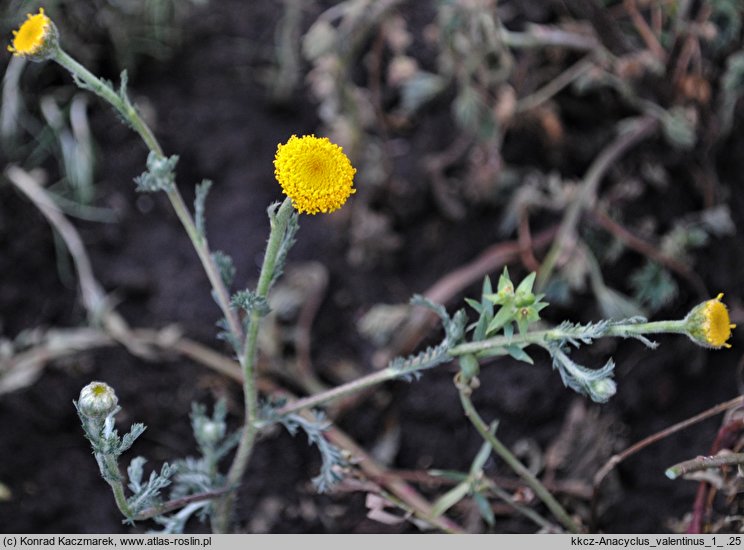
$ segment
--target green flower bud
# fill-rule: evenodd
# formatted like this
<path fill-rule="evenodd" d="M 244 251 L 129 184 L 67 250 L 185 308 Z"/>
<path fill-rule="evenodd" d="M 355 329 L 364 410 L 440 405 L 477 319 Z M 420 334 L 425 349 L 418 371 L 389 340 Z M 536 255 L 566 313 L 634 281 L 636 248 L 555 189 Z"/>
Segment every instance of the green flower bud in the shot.
<path fill-rule="evenodd" d="M 113 388 L 102 382 L 95 381 L 88 384 L 81 390 L 78 402 L 78 407 L 81 414 L 87 417 L 97 419 L 104 418 L 116 410 L 118 403 L 118 399 Z"/>
<path fill-rule="evenodd" d="M 225 435 L 226 430 L 226 426 L 224 422 L 216 422 L 211 420 L 207 420 L 198 427 L 201 431 L 201 435 L 205 441 L 214 445 L 220 442 Z"/>
<path fill-rule="evenodd" d="M 590 381 L 588 385 L 589 387 L 590 396 L 595 402 L 604 403 L 617 393 L 617 386 L 615 381 L 610 378 L 600 378 L 602 379 Z"/>

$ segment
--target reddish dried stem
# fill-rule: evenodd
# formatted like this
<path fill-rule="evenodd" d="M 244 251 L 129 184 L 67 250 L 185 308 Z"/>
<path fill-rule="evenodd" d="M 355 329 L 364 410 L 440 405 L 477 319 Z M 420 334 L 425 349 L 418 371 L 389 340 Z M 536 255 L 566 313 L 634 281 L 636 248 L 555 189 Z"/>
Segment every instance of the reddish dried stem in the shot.
<path fill-rule="evenodd" d="M 710 512 L 711 500 L 707 498 L 708 494 L 709 485 L 706 481 L 701 481 L 698 487 L 693 505 L 691 521 L 685 532 L 692 534 L 703 533 L 703 528 L 704 518 L 710 517 Z M 727 447 L 731 438 L 735 433 L 744 429 L 744 419 L 737 419 L 726 424 L 720 428 L 712 445 L 710 451 L 709 455 L 715 455 L 723 448 Z"/>

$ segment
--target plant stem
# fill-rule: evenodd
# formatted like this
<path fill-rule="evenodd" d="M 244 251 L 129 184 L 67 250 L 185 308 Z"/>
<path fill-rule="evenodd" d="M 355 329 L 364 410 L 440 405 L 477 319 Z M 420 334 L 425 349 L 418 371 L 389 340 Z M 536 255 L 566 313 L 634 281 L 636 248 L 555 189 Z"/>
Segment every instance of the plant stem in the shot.
<path fill-rule="evenodd" d="M 235 487 L 240 483 L 251 455 L 258 429 L 258 397 L 255 365 L 257 354 L 257 338 L 262 313 L 257 310 L 251 311 L 241 364 L 243 372 L 243 385 L 245 417 L 243 431 L 237 451 L 227 475 L 226 482 L 227 487 Z M 293 211 L 291 200 L 287 197 L 271 219 L 271 229 L 256 291 L 258 298 L 267 299 L 275 271 L 277 258 Z M 228 530 L 235 498 L 234 492 L 224 496 L 217 504 L 213 526 L 213 530 L 218 533 L 224 533 Z"/>
<path fill-rule="evenodd" d="M 254 361 L 258 319 L 251 318 L 251 334 L 246 338 L 238 316 L 231 306 L 229 292 L 209 249 L 206 239 L 198 230 L 191 214 L 177 187 L 164 191 L 190 239 L 213 289 L 216 300 L 236 341 L 245 341 L 244 352 L 241 356 L 244 378 L 245 413 L 246 421 L 243 436 L 227 480 L 227 486 L 232 488 L 240 481 L 251 452 L 256 433 L 255 420 L 257 416 L 257 393 L 255 387 Z M 110 104 L 138 134 L 152 153 L 164 158 L 164 152 L 151 130 L 128 99 L 101 80 L 61 49 L 57 49 L 53 59 L 70 72 L 82 87 L 90 90 Z M 259 285 L 259 294 L 265 298 L 274 270 L 276 257 L 291 209 L 291 203 L 285 201 L 276 216 Z M 222 533 L 228 530 L 234 494 L 230 493 L 218 502 L 215 525 Z M 121 483 L 111 483 L 121 513 L 128 508 Z M 283 223 L 284 229 L 277 229 Z"/>
<path fill-rule="evenodd" d="M 209 250 L 206 240 L 199 233 L 190 212 L 177 188 L 173 186 L 166 194 L 174 210 L 190 239 L 213 289 L 220 308 L 228 323 L 230 330 L 239 342 L 243 339 L 243 331 L 237 316 L 230 306 L 229 293 Z M 109 103 L 140 136 L 149 150 L 161 157 L 164 157 L 163 150 L 151 130 L 131 103 L 61 49 L 57 49 L 53 59 L 68 71 L 88 89 Z"/>
<path fill-rule="evenodd" d="M 551 341 L 557 341 L 576 336 L 575 330 L 568 330 L 557 327 L 547 330 L 527 332 L 523 334 L 518 333 L 511 336 L 499 336 L 477 342 L 461 344 L 450 349 L 448 353 L 454 357 L 468 354 L 487 355 L 489 351 L 510 345 L 527 344 L 543 345 Z M 277 413 L 281 415 L 294 413 L 300 410 L 319 406 L 328 402 L 363 390 L 399 377 L 401 373 L 393 369 L 387 368 L 364 376 L 328 390 L 292 402 L 278 409 Z M 641 323 L 633 323 L 612 325 L 607 328 L 601 337 L 631 337 L 638 335 L 661 333 L 671 333 L 686 334 L 684 320 L 672 320 Z"/>
<path fill-rule="evenodd" d="M 559 532 L 559 528 L 555 525 L 527 506 L 520 503 L 506 491 L 490 480 L 486 480 L 486 484 L 490 491 L 509 506 L 532 521 L 541 528 L 550 533 Z"/>
<path fill-rule="evenodd" d="M 389 368 L 385 368 L 333 388 L 319 393 L 302 398 L 287 404 L 277 410 L 276 413 L 281 416 L 297 412 L 301 410 L 316 407 L 330 401 L 361 391 L 365 389 L 390 380 L 400 376 L 400 372 Z"/>
<path fill-rule="evenodd" d="M 572 533 L 580 533 L 580 528 L 565 510 L 544 486 L 511 452 L 489 429 L 488 425 L 479 415 L 470 398 L 470 388 L 463 385 L 458 385 L 462 407 L 466 415 L 484 440 L 490 444 L 497 455 L 502 458 L 513 471 L 529 486 L 563 526 Z"/>
<path fill-rule="evenodd" d="M 514 32 L 501 27 L 500 32 L 504 44 L 515 49 L 534 49 L 548 47 L 559 47 L 581 51 L 607 53 L 595 36 L 565 31 L 554 26 L 533 24 L 529 24 L 524 32 Z"/>
<path fill-rule="evenodd" d="M 200 502 L 206 500 L 211 500 L 224 494 L 224 488 L 212 491 L 208 491 L 201 493 L 189 495 L 164 502 L 141 511 L 137 515 L 134 519 L 136 521 L 144 521 L 160 515 L 166 514 L 172 511 L 182 508 L 187 505 L 196 502 Z"/>
<path fill-rule="evenodd" d="M 470 354 L 484 355 L 491 350 L 509 345 L 530 344 L 542 345 L 552 341 L 558 341 L 570 338 L 576 338 L 577 334 L 575 329 L 563 329 L 557 327 L 552 329 L 515 334 L 511 336 L 499 336 L 476 342 L 461 344 L 449 350 L 449 354 L 455 356 Z M 642 323 L 633 323 L 610 325 L 600 337 L 628 337 L 641 336 L 647 334 L 670 333 L 683 334 L 687 333 L 684 320 L 670 320 Z"/>
<path fill-rule="evenodd" d="M 132 518 L 132 512 L 128 504 L 122 482 L 119 479 L 119 469 L 116 457 L 109 455 L 103 455 L 102 458 L 110 477 L 105 477 L 112 489 L 117 506 L 123 516 L 127 518 Z"/>
<path fill-rule="evenodd" d="M 723 466 L 738 465 L 744 464 L 744 453 L 727 453 L 714 456 L 702 456 L 686 461 L 677 464 L 667 469 L 664 474 L 669 478 L 673 480 L 682 475 L 713 468 L 719 468 Z"/>
<path fill-rule="evenodd" d="M 100 79 L 61 49 L 57 49 L 56 53 L 52 59 L 68 70 L 72 75 L 78 79 L 89 89 L 114 107 L 142 138 L 148 148 L 160 156 L 164 156 L 163 150 L 149 127 L 139 115 L 134 107 L 126 101 L 109 85 Z"/>
<path fill-rule="evenodd" d="M 515 113 L 522 113 L 535 108 L 547 101 L 555 95 L 595 67 L 593 61 L 587 56 L 576 63 L 545 85 L 528 96 L 521 98 L 517 103 Z"/>

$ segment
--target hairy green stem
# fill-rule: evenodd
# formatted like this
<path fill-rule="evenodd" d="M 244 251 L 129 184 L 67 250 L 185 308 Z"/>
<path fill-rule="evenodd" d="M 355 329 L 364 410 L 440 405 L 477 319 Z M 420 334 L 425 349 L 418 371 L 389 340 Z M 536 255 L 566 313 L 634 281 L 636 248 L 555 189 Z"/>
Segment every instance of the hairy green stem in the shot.
<path fill-rule="evenodd" d="M 258 397 L 255 366 L 257 354 L 257 338 L 262 312 L 255 310 L 251 312 L 244 346 L 244 352 L 241 362 L 243 373 L 243 385 L 245 417 L 243 431 L 237 451 L 227 475 L 226 485 L 233 489 L 240 483 L 251 455 L 258 430 Z M 267 299 L 271 284 L 274 278 L 277 259 L 293 210 L 291 200 L 287 197 L 272 218 L 270 233 L 256 291 L 259 298 Z M 232 492 L 223 497 L 217 504 L 213 526 L 213 530 L 218 533 L 224 533 L 228 531 L 236 494 Z"/>
<path fill-rule="evenodd" d="M 553 329 L 515 334 L 509 337 L 499 336 L 485 340 L 457 345 L 447 352 L 454 357 L 471 354 L 483 356 L 494 350 L 510 345 L 529 344 L 544 345 L 552 341 L 557 341 L 576 336 L 576 330 L 565 330 L 558 327 Z M 401 372 L 390 368 L 386 368 L 333 388 L 292 402 L 278 409 L 277 413 L 281 415 L 294 413 L 300 410 L 319 406 L 336 399 L 350 395 L 401 376 Z M 673 320 L 642 323 L 619 324 L 608 327 L 601 337 L 630 337 L 658 333 L 671 333 L 686 334 L 685 320 Z"/>
<path fill-rule="evenodd" d="M 580 528 L 560 504 L 545 487 L 512 453 L 490 430 L 488 425 L 479 415 L 470 398 L 470 388 L 463 385 L 458 385 L 462 407 L 466 415 L 484 440 L 490 444 L 496 454 L 530 487 L 556 518 L 567 530 L 573 533 L 580 533 Z"/>
<path fill-rule="evenodd" d="M 239 342 L 243 338 L 243 331 L 237 316 L 230 306 L 230 296 L 212 256 L 205 239 L 198 232 L 192 216 L 176 186 L 165 192 L 190 239 L 213 289 L 220 308 L 228 323 L 230 330 Z M 123 118 L 142 139 L 149 150 L 164 158 L 164 152 L 151 130 L 131 103 L 61 49 L 58 48 L 52 59 L 66 69 L 90 90 L 114 107 Z"/>
<path fill-rule="evenodd" d="M 68 70 L 71 74 L 85 84 L 89 90 L 93 92 L 113 106 L 142 138 L 148 148 L 160 156 L 164 156 L 163 150 L 149 127 L 139 115 L 134 107 L 126 102 L 112 87 L 100 79 L 61 49 L 57 49 L 52 59 Z"/>
<path fill-rule="evenodd" d="M 117 459 L 111 455 L 104 455 L 102 458 L 105 466 L 109 473 L 109 475 L 106 479 L 112 489 L 116 504 L 122 515 L 127 518 L 131 518 L 133 514 L 131 509 L 128 504 L 122 482 L 118 479 L 120 475 Z"/>
<path fill-rule="evenodd" d="M 234 488 L 240 480 L 251 452 L 256 433 L 255 420 L 257 416 L 257 396 L 253 367 L 258 320 L 251 323 L 252 331 L 246 338 L 238 316 L 231 306 L 229 292 L 203 235 L 198 231 L 191 213 L 178 189 L 174 186 L 165 192 L 177 216 L 181 222 L 198 256 L 211 285 L 220 308 L 236 341 L 245 341 L 244 354 L 240 357 L 244 373 L 244 389 L 246 409 L 246 421 L 245 430 L 235 459 L 228 475 L 228 487 Z M 57 49 L 53 59 L 71 73 L 80 83 L 110 104 L 143 140 L 149 150 L 162 158 L 165 154 L 152 131 L 126 97 L 101 80 L 61 49 Z M 273 245 L 271 238 L 261 277 L 263 284 L 263 297 L 267 294 L 279 245 L 284 231 L 272 226 Z M 218 512 L 215 524 L 220 533 L 228 530 L 234 494 L 229 494 L 216 503 Z M 121 482 L 111 482 L 117 504 L 122 513 L 129 517 L 129 510 Z M 283 204 L 274 226 L 280 225 L 279 218 L 283 220 L 285 228 L 291 209 L 291 204 Z M 262 285 L 260 281 L 259 294 Z"/>
<path fill-rule="evenodd" d="M 523 334 L 515 334 L 511 336 L 502 335 L 480 341 L 461 344 L 449 350 L 449 354 L 455 356 L 473 354 L 482 356 L 495 349 L 510 345 L 529 344 L 543 345 L 550 342 L 574 338 L 581 334 L 574 329 L 564 329 L 557 327 L 552 329 L 527 332 Z M 671 320 L 651 322 L 618 324 L 609 326 L 599 337 L 635 337 L 650 334 L 668 333 L 687 334 L 687 328 L 684 320 Z"/>

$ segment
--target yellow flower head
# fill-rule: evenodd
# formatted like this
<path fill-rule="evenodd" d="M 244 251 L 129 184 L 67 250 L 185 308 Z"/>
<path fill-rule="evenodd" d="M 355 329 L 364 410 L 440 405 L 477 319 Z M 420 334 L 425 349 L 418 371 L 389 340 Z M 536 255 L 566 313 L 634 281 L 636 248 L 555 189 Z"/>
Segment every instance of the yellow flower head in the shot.
<path fill-rule="evenodd" d="M 706 347 L 719 348 L 724 347 L 729 348 L 732 346 L 727 342 L 731 335 L 732 330 L 736 325 L 731 323 L 726 305 L 720 301 L 724 293 L 720 293 L 715 299 L 707 300 L 692 309 L 686 318 L 689 336 L 696 342 Z"/>
<path fill-rule="evenodd" d="M 291 200 L 298 212 L 311 214 L 332 212 L 340 208 L 355 191 L 353 187 L 353 177 L 356 172 L 348 158 L 343 152 L 342 148 L 325 138 L 318 138 L 313 135 L 300 137 L 293 135 L 286 144 L 279 144 L 274 161 L 275 175 L 284 192 Z"/>
<path fill-rule="evenodd" d="M 49 17 L 46 16 L 43 8 L 40 8 L 38 13 L 34 15 L 27 13 L 27 19 L 17 31 L 13 31 L 14 37 L 12 41 L 12 45 L 8 46 L 8 50 L 16 56 L 28 57 L 33 60 L 38 61 L 49 58 L 51 54 L 58 46 L 58 40 L 56 27 Z"/>

